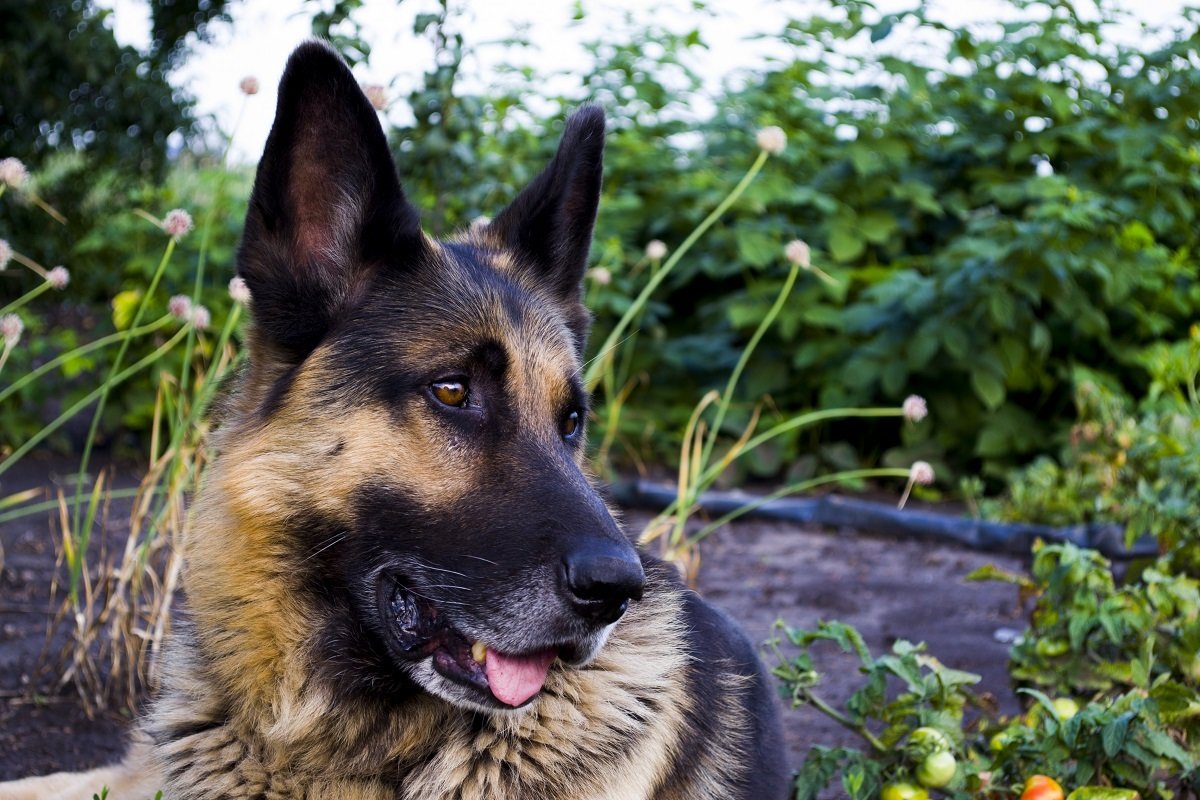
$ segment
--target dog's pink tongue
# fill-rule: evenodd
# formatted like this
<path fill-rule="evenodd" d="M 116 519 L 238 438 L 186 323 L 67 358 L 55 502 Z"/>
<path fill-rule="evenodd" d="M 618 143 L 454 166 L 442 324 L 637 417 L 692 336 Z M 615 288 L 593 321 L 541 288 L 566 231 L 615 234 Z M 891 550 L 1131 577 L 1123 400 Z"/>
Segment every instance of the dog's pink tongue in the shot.
<path fill-rule="evenodd" d="M 521 656 L 513 656 L 502 654 L 488 647 L 486 652 L 485 670 L 490 690 L 497 699 L 506 704 L 515 707 L 521 705 L 540 691 L 545 682 L 549 667 L 556 657 L 556 652 L 552 650 Z"/>

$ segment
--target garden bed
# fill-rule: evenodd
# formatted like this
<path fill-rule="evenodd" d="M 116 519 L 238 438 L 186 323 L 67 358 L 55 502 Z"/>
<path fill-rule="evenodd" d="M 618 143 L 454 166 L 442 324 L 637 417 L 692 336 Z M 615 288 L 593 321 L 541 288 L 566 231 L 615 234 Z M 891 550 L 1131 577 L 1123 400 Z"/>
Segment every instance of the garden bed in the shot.
<path fill-rule="evenodd" d="M 701 593 L 739 620 L 756 643 L 769 639 L 776 618 L 795 626 L 813 627 L 819 620 L 840 619 L 859 627 L 873 650 L 883 650 L 897 638 L 926 640 L 945 664 L 982 675 L 981 691 L 992 693 L 1003 707 L 1016 710 L 1005 672 L 1008 645 L 995 640 L 997 628 L 1023 628 L 1013 588 L 996 584 L 966 584 L 961 579 L 973 569 L 988 562 L 1014 569 L 1022 568 L 1021 558 L 984 554 L 958 547 L 880 537 L 848 530 L 825 530 L 777 522 L 738 522 L 703 543 L 700 582 Z M 51 618 L 49 588 L 55 565 L 55 552 L 46 518 L 30 517 L 0 526 L 4 556 L 0 593 L 0 780 L 53 770 L 88 768 L 119 758 L 128 717 L 120 712 L 102 712 L 89 719 L 73 690 L 33 699 L 27 690 L 45 648 L 47 625 Z M 809 744 L 851 744 L 850 733 L 808 709 L 785 714 L 792 761 L 798 767 Z M 857 686 L 857 665 L 830 651 L 826 683 L 830 698 L 841 699 Z M 628 512 L 627 523 L 636 530 L 649 519 L 645 512 Z M 6 485 L 6 493 L 34 480 L 28 474 Z"/>

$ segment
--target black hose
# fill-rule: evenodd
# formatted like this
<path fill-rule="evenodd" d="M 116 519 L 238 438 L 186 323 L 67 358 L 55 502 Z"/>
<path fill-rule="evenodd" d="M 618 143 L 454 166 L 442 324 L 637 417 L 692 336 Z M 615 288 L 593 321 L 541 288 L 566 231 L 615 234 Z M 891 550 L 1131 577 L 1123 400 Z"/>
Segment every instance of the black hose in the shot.
<path fill-rule="evenodd" d="M 838 528 L 845 527 L 876 534 L 951 542 L 978 550 L 1027 554 L 1036 539 L 1052 542 L 1069 542 L 1079 546 L 1094 549 L 1113 559 L 1152 557 L 1158 554 L 1157 542 L 1150 536 L 1140 537 L 1130 548 L 1125 546 L 1124 527 L 1115 523 L 1084 524 L 1061 527 L 1028 523 L 1003 523 L 914 509 L 898 509 L 893 505 L 837 495 L 826 495 L 812 498 L 781 498 L 766 503 L 744 515 L 750 518 L 783 520 L 797 523 Z M 660 510 L 676 500 L 676 488 L 641 480 L 614 483 L 610 491 L 614 500 L 622 506 Z M 715 491 L 702 494 L 697 505 L 710 515 L 722 515 L 736 510 L 759 498 L 741 491 Z"/>

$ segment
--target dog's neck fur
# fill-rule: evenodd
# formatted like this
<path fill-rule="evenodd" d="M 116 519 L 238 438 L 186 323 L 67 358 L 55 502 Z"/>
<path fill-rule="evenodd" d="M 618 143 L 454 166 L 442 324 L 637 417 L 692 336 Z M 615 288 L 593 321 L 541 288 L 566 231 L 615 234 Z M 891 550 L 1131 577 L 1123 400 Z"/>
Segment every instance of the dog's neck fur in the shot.
<path fill-rule="evenodd" d="M 235 798 L 257 786 L 270 786 L 297 798 L 319 789 L 323 796 L 337 797 L 337 786 L 352 781 L 355 793 L 376 784 L 380 798 L 611 797 L 619 790 L 606 782 L 619 778 L 623 794 L 633 784 L 649 790 L 659 784 L 673 757 L 668 744 L 689 709 L 678 680 L 688 666 L 683 631 L 662 625 L 660 620 L 675 618 L 681 592 L 665 572 L 671 568 L 657 563 L 649 572 L 645 598 L 630 609 L 594 662 L 585 668 L 553 668 L 541 695 L 527 710 L 489 714 L 464 710 L 422 692 L 397 705 L 361 699 L 352 705 L 335 696 L 335 688 L 288 667 L 307 661 L 289 657 L 283 644 L 270 668 L 275 676 L 256 685 L 270 688 L 267 693 L 247 693 L 247 683 L 231 683 L 228 665 L 198 659 L 228 636 L 229 643 L 256 632 L 223 630 L 203 611 L 193 615 L 191 629 L 181 631 L 165 672 L 163 692 L 144 732 L 152 743 L 153 758 L 170 781 L 165 796 L 185 798 L 218 789 Z M 337 764 L 337 776 L 322 773 Z M 192 645 L 193 637 L 205 643 L 202 649 Z"/>

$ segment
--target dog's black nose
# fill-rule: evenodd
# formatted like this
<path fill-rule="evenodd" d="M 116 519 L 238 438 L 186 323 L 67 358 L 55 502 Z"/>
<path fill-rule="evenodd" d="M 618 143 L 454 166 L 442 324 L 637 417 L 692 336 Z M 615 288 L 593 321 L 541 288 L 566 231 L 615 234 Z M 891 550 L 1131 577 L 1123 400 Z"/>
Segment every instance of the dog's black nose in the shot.
<path fill-rule="evenodd" d="M 563 560 L 566 593 L 577 613 L 590 620 L 603 624 L 610 624 L 620 618 L 627 608 L 630 600 L 641 599 L 645 578 L 644 572 L 635 552 L 630 548 L 606 542 L 580 548 L 569 554 Z"/>

